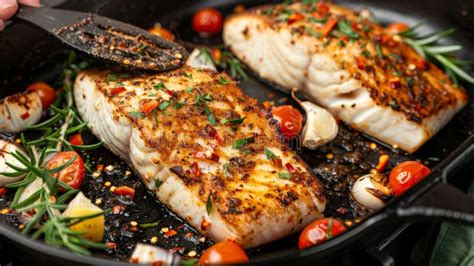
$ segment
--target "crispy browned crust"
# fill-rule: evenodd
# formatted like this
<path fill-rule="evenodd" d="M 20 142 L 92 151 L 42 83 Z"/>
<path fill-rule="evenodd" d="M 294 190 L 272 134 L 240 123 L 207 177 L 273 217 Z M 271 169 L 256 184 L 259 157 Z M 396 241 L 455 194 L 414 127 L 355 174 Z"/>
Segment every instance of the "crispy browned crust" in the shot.
<path fill-rule="evenodd" d="M 409 120 L 421 123 L 422 119 L 436 115 L 440 110 L 467 102 L 467 94 L 463 88 L 453 83 L 450 79 L 442 70 L 432 63 L 428 62 L 409 45 L 404 42 L 402 38 L 388 34 L 385 29 L 373 21 L 361 19 L 360 15 L 355 11 L 332 4 L 328 4 L 330 16 L 339 19 L 347 19 L 350 25 L 355 22 L 368 28 L 364 30 L 355 30 L 362 38 L 353 41 L 333 29 L 333 34 L 339 33 L 339 36 L 320 37 L 310 33 L 307 28 L 311 28 L 313 33 L 318 33 L 324 24 L 308 20 L 317 9 L 315 5 L 305 5 L 297 3 L 292 5 L 268 5 L 252 9 L 243 14 L 239 14 L 228 18 L 229 21 L 244 16 L 256 16 L 277 32 L 284 29 L 290 29 L 295 43 L 302 38 L 312 38 L 314 42 L 314 51 L 318 53 L 326 53 L 364 85 L 369 90 L 371 97 L 377 105 L 389 106 L 393 109 L 404 113 Z M 282 13 L 286 10 L 303 15 L 305 19 L 292 23 L 282 19 Z M 384 57 L 379 57 L 376 49 L 379 44 Z M 425 68 L 419 68 L 420 62 L 426 63 Z M 366 51 L 364 56 L 360 51 Z M 364 62 L 359 65 L 355 62 Z"/>
<path fill-rule="evenodd" d="M 117 74 L 119 84 L 128 82 L 145 91 L 145 96 L 156 93 L 153 84 L 172 81 L 176 86 L 193 87 L 193 92 L 174 91 L 173 102 L 187 102 L 178 110 L 171 106 L 155 115 L 158 123 L 154 123 L 153 114 L 139 118 L 129 115 L 131 98 L 136 98 L 133 91 L 112 95 L 113 86 L 103 79 L 109 72 L 91 70 L 84 73 L 92 78 L 100 90 L 111 104 L 115 105 L 119 112 L 115 113 L 116 119 L 124 115 L 132 122 L 134 127 L 140 130 L 146 144 L 159 152 L 161 159 L 155 163 L 165 165 L 184 182 L 189 189 L 196 191 L 204 204 L 210 194 L 212 198 L 212 206 L 217 209 L 224 219 L 238 228 L 245 227 L 245 222 L 258 217 L 267 211 L 260 200 L 272 200 L 283 208 L 295 201 L 308 188 L 319 200 L 324 201 L 322 186 L 306 164 L 283 142 L 276 123 L 269 112 L 254 99 L 245 95 L 238 86 L 237 82 L 227 75 L 208 70 L 198 70 L 190 68 L 182 68 L 169 72 L 146 76 L 134 76 L 122 78 Z M 203 106 L 195 104 L 195 96 L 209 93 L 215 102 L 228 104 L 231 108 L 227 110 L 213 108 L 209 102 L 210 111 L 214 114 L 218 121 L 223 118 L 247 117 L 242 124 L 234 126 L 217 124 L 214 128 L 223 141 L 220 145 L 230 146 L 238 140 L 253 136 L 255 141 L 245 146 L 245 151 L 240 152 L 238 156 L 228 158 L 230 163 L 229 174 L 225 174 L 222 160 L 216 163 L 221 171 L 211 176 L 204 174 L 197 176 L 193 174 L 192 163 L 199 160 L 192 157 L 195 151 L 200 151 L 201 147 L 195 140 L 196 135 L 205 139 L 210 143 L 216 143 L 215 138 L 208 133 L 211 127 Z M 256 194 L 243 198 L 240 192 L 245 189 L 243 184 L 255 182 L 251 177 L 259 174 L 255 168 L 256 154 L 264 154 L 264 147 L 279 147 L 299 164 L 297 172 L 292 175 L 291 181 L 302 186 L 282 186 L 277 184 L 263 195 Z M 222 77 L 231 82 L 222 85 L 217 81 Z M 278 167 L 275 166 L 274 178 L 278 179 Z M 252 134 L 243 133 L 245 127 L 246 131 L 261 132 Z M 186 77 L 185 73 L 192 74 L 193 79 Z M 162 132 L 163 136 L 157 136 L 156 131 Z M 179 138 L 179 134 L 185 134 L 185 138 Z M 141 104 L 150 100 L 140 100 Z M 227 155 L 217 154 L 222 158 Z M 283 166 L 280 171 L 287 171 Z M 199 80 L 201 77 L 209 81 Z"/>

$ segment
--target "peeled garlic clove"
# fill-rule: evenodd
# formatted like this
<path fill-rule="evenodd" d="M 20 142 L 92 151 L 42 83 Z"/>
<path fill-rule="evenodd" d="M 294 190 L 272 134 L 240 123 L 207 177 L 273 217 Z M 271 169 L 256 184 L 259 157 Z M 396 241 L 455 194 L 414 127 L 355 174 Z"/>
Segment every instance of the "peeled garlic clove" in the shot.
<path fill-rule="evenodd" d="M 321 107 L 320 107 L 313 103 L 306 101 L 304 102 L 300 102 L 300 104 L 306 113 L 306 122 L 302 132 L 302 145 L 307 148 L 313 150 L 333 140 L 337 136 L 338 130 L 338 126 L 336 121 L 332 115 L 328 111 Z"/>
<path fill-rule="evenodd" d="M 383 198 L 388 196 L 387 191 L 383 191 L 383 185 L 378 182 L 375 177 L 370 174 L 361 177 L 353 184 L 351 193 L 353 198 L 356 202 L 362 206 L 372 210 L 378 210 L 384 207 L 385 205 Z"/>
<path fill-rule="evenodd" d="M 201 69 L 209 69 L 211 70 L 216 71 L 216 67 L 215 66 L 211 60 L 201 53 L 200 49 L 194 49 L 187 59 L 186 64 L 187 65 L 194 68 Z"/>
<path fill-rule="evenodd" d="M 24 154 L 23 150 L 20 147 L 13 143 L 9 142 L 5 140 L 0 140 L 0 186 L 1 187 L 6 185 L 23 179 L 25 175 L 21 175 L 16 177 L 11 177 L 3 175 L 1 173 L 11 173 L 16 171 L 6 164 L 7 162 L 17 167 L 24 168 L 23 164 L 22 164 L 10 154 L 15 152 L 19 151 Z"/>
<path fill-rule="evenodd" d="M 31 91 L 29 92 L 20 93 L 8 96 L 5 98 L 0 100 L 0 132 L 17 133 L 23 131 L 29 126 L 33 125 L 39 121 L 41 117 L 43 108 L 40 97 L 36 92 Z"/>
<path fill-rule="evenodd" d="M 162 265 L 179 265 L 180 260 L 179 256 L 176 255 L 169 251 L 168 250 L 151 245 L 139 243 L 138 242 L 135 248 L 130 259 L 131 262 L 136 263 L 144 264 L 145 263 L 150 263 Z"/>

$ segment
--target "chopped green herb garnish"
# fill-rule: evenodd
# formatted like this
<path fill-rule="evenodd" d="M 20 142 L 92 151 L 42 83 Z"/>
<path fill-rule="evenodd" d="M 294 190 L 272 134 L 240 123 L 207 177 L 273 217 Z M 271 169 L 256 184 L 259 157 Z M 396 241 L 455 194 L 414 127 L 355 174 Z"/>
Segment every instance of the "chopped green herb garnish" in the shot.
<path fill-rule="evenodd" d="M 115 74 L 108 74 L 106 78 L 106 82 L 114 81 L 118 81 L 118 79 Z"/>
<path fill-rule="evenodd" d="M 158 124 L 157 113 L 156 109 L 153 109 L 152 111 L 154 124 L 153 124 L 155 128 Z"/>
<path fill-rule="evenodd" d="M 326 238 L 329 239 L 331 239 L 333 237 L 332 232 L 332 228 L 333 222 L 332 218 L 329 218 L 327 230 L 327 234 Z"/>
<path fill-rule="evenodd" d="M 337 26 L 338 26 L 338 30 L 340 31 L 351 39 L 355 40 L 359 39 L 360 35 L 352 29 L 351 25 L 348 24 L 350 23 L 346 20 L 339 20 Z"/>
<path fill-rule="evenodd" d="M 155 179 L 155 186 L 156 188 L 160 187 L 160 186 L 162 183 L 162 181 L 158 179 Z"/>
<path fill-rule="evenodd" d="M 371 53 L 367 50 L 366 49 L 361 52 L 361 54 L 366 58 L 370 58 L 368 59 L 372 58 L 372 57 Z"/>
<path fill-rule="evenodd" d="M 291 174 L 288 172 L 280 172 L 279 174 L 278 172 L 278 177 L 282 179 L 289 179 L 291 178 Z"/>
<path fill-rule="evenodd" d="M 184 76 L 188 78 L 192 79 L 192 73 L 184 72 L 183 75 Z"/>
<path fill-rule="evenodd" d="M 179 264 L 181 265 L 179 266 L 193 266 L 197 265 L 198 260 L 196 259 L 182 259 Z"/>
<path fill-rule="evenodd" d="M 229 171 L 231 167 L 231 164 L 229 163 L 225 163 L 223 169 L 226 176 L 229 177 L 231 176 L 231 173 Z"/>
<path fill-rule="evenodd" d="M 313 37 L 319 38 L 322 37 L 322 33 L 320 32 L 316 32 L 313 28 L 309 27 L 305 27 L 305 31 Z"/>
<path fill-rule="evenodd" d="M 381 58 L 383 58 L 384 57 L 381 45 L 379 42 L 376 42 L 375 45 L 376 52 L 378 57 Z"/>
<path fill-rule="evenodd" d="M 212 96 L 209 94 L 205 94 L 203 95 L 196 95 L 195 98 L 195 102 L 196 104 L 200 104 L 204 102 L 208 102 L 212 101 Z"/>
<path fill-rule="evenodd" d="M 267 159 L 272 160 L 274 160 L 278 158 L 270 149 L 266 148 L 264 148 L 264 152 L 267 158 Z"/>
<path fill-rule="evenodd" d="M 175 102 L 174 107 L 175 109 L 179 109 L 186 104 L 186 101 L 181 101 L 183 102 Z"/>
<path fill-rule="evenodd" d="M 140 224 L 140 227 L 145 228 L 149 228 L 156 227 L 160 224 L 162 220 L 160 220 L 150 223 L 146 223 Z"/>
<path fill-rule="evenodd" d="M 205 114 L 207 115 L 208 119 L 208 120 L 212 126 L 216 126 L 217 124 L 216 119 L 214 115 L 210 110 L 207 104 L 204 105 Z"/>
<path fill-rule="evenodd" d="M 166 101 L 164 102 L 159 105 L 159 109 L 162 111 L 166 109 L 170 104 L 171 106 L 171 101 Z"/>
<path fill-rule="evenodd" d="M 218 80 L 218 83 L 222 85 L 225 85 L 230 83 L 230 81 L 224 76 L 220 76 Z"/>
<path fill-rule="evenodd" d="M 133 112 L 128 112 L 131 117 L 136 118 L 142 118 L 143 116 L 142 112 L 136 111 L 131 111 Z"/>
<path fill-rule="evenodd" d="M 191 93 L 193 90 L 193 88 L 191 87 L 189 87 L 185 89 L 186 92 Z"/>
<path fill-rule="evenodd" d="M 233 148 L 235 148 L 239 149 L 246 145 L 250 143 L 253 143 L 255 141 L 253 137 L 249 137 L 247 138 L 239 139 L 233 144 Z"/>
<path fill-rule="evenodd" d="M 325 23 L 327 20 L 328 16 L 326 14 L 323 18 L 319 18 L 311 17 L 308 18 L 308 21 L 312 22 L 321 23 Z"/>
<path fill-rule="evenodd" d="M 206 210 L 209 216 L 211 213 L 212 209 L 212 205 L 211 194 L 209 194 L 207 198 L 206 205 Z"/>
<path fill-rule="evenodd" d="M 339 40 L 338 45 L 340 47 L 345 47 L 345 42 L 343 40 Z"/>
<path fill-rule="evenodd" d="M 221 119 L 220 122 L 222 125 L 228 124 L 226 123 L 235 124 L 239 124 L 243 123 L 243 122 L 245 118 L 246 117 L 240 117 L 242 118 L 228 119 Z"/>
<path fill-rule="evenodd" d="M 161 83 L 155 84 L 153 86 L 156 90 L 160 90 L 165 88 L 165 86 L 164 82 L 159 82 Z"/>
<path fill-rule="evenodd" d="M 145 53 L 146 46 L 147 48 L 148 46 L 148 45 L 141 43 L 140 44 L 138 52 L 140 55 L 144 55 Z"/>

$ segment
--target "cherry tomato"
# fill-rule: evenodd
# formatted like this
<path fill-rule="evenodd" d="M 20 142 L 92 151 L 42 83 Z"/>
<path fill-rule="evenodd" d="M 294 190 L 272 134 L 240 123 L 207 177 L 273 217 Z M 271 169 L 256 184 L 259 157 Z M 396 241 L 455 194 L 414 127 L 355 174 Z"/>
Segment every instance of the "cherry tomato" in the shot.
<path fill-rule="evenodd" d="M 65 183 L 74 189 L 78 189 L 81 185 L 84 179 L 85 172 L 84 163 L 82 159 L 78 153 L 74 151 L 69 151 L 65 152 L 59 152 L 54 155 L 48 162 L 46 167 L 50 170 L 58 167 L 65 164 L 75 156 L 77 157 L 69 166 L 62 170 L 58 173 L 53 173 L 52 176 L 57 178 L 59 174 L 59 180 Z"/>
<path fill-rule="evenodd" d="M 395 22 L 397 23 L 392 23 L 388 25 L 386 29 L 387 29 L 388 33 L 393 34 L 398 34 L 405 31 L 409 29 L 409 26 L 407 24 L 403 23 Z"/>
<path fill-rule="evenodd" d="M 134 198 L 135 190 L 136 189 L 126 186 L 119 186 L 121 187 L 117 187 L 113 192 L 115 194 L 119 195 L 128 196 L 133 199 Z"/>
<path fill-rule="evenodd" d="M 301 113 L 297 109 L 290 105 L 283 105 L 285 106 L 280 106 L 273 109 L 272 112 L 273 116 L 279 123 L 282 134 L 286 137 L 291 138 L 297 136 L 301 130 L 303 121 L 303 117 Z"/>
<path fill-rule="evenodd" d="M 157 35 L 163 38 L 164 39 L 172 41 L 176 38 L 175 37 L 171 32 L 164 28 L 158 25 L 151 28 L 148 31 L 153 34 Z"/>
<path fill-rule="evenodd" d="M 414 161 L 407 161 L 401 163 L 394 168 L 391 172 L 389 178 L 389 183 L 391 187 L 394 194 L 398 196 L 402 194 L 421 180 L 426 176 L 431 173 L 430 169 L 421 163 Z"/>
<path fill-rule="evenodd" d="M 245 263 L 249 261 L 248 257 L 245 252 L 238 244 L 232 242 L 226 241 L 222 241 L 224 242 L 219 242 L 208 248 L 202 255 L 199 260 L 199 265 L 213 265 L 232 264 Z"/>
<path fill-rule="evenodd" d="M 307 226 L 305 228 L 300 234 L 298 246 L 300 250 L 302 250 L 314 246 L 343 233 L 346 229 L 344 225 L 338 220 L 331 218 L 323 218 L 313 222 Z"/>
<path fill-rule="evenodd" d="M 3 187 L 0 187 L 0 197 L 3 197 L 7 192 L 7 188 Z"/>
<path fill-rule="evenodd" d="M 27 91 L 33 91 L 37 93 L 41 99 L 43 107 L 46 108 L 50 106 L 55 100 L 56 96 L 56 94 L 52 87 L 47 84 L 43 82 L 36 82 L 31 84 L 27 87 Z"/>
<path fill-rule="evenodd" d="M 213 35 L 217 34 L 222 31 L 223 25 L 223 17 L 221 13 L 217 10 L 213 8 L 205 8 L 200 10 L 195 13 L 192 19 L 192 26 L 193 30 L 200 34 L 209 35 Z"/>
<path fill-rule="evenodd" d="M 70 144 L 77 146 L 80 146 L 84 144 L 81 134 L 75 134 L 71 136 L 69 140 Z"/>

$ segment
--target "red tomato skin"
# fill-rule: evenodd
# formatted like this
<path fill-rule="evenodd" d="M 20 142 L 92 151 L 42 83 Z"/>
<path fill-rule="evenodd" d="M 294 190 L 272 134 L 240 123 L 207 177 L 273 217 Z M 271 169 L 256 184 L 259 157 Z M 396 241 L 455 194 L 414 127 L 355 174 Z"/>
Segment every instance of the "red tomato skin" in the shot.
<path fill-rule="evenodd" d="M 283 106 L 279 106 L 273 109 L 272 112 L 273 117 L 279 122 L 281 132 L 284 136 L 288 138 L 292 138 L 296 136 L 300 133 L 302 127 L 303 121 L 303 117 L 301 113 L 297 109 L 290 105 Z"/>
<path fill-rule="evenodd" d="M 329 222 L 331 222 L 332 229 L 331 231 L 332 237 L 336 237 L 342 233 L 346 230 L 345 226 L 338 220 L 331 218 L 323 218 L 313 222 L 305 227 L 305 229 L 301 232 L 298 244 L 299 249 L 302 250 L 316 245 L 326 241 L 328 236 L 328 228 Z"/>
<path fill-rule="evenodd" d="M 199 260 L 199 265 L 213 265 L 232 264 L 245 263 L 249 261 L 248 257 L 245 252 L 238 244 L 228 241 L 222 241 L 224 242 L 219 242 L 215 244 L 206 250 L 202 255 Z"/>
<path fill-rule="evenodd" d="M 401 163 L 394 167 L 390 174 L 389 179 L 389 185 L 391 186 L 393 193 L 397 196 L 399 196 L 409 189 L 424 178 L 426 176 L 431 173 L 430 169 L 421 163 L 414 161 L 407 161 Z"/>
<path fill-rule="evenodd" d="M 52 169 L 61 165 L 69 161 L 72 157 L 77 156 L 73 163 L 64 169 L 59 172 L 59 179 L 74 189 L 78 189 L 82 185 L 84 178 L 85 174 L 85 170 L 84 163 L 82 159 L 78 153 L 74 151 L 68 151 L 64 152 L 58 152 L 48 161 L 47 165 L 47 169 Z M 66 174 L 70 173 L 74 174 L 71 180 L 64 180 Z"/>
<path fill-rule="evenodd" d="M 195 13 L 192 19 L 192 27 L 195 32 L 206 35 L 214 35 L 220 33 L 223 27 L 223 18 L 222 13 L 217 10 L 213 8 L 205 8 L 200 10 Z"/>
<path fill-rule="evenodd" d="M 47 108 L 55 101 L 56 97 L 56 93 L 51 86 L 50 86 L 44 82 L 36 82 L 29 85 L 26 90 L 29 91 L 33 91 L 37 93 L 41 99 L 42 104 L 43 108 Z"/>

